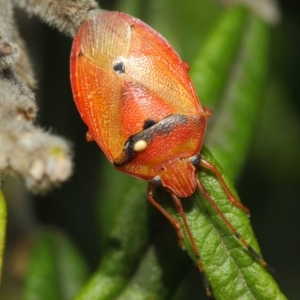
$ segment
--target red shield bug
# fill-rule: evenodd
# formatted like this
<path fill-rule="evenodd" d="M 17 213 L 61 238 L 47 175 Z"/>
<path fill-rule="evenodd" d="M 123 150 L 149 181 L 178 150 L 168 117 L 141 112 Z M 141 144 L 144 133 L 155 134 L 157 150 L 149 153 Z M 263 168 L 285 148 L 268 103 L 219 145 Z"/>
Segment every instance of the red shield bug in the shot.
<path fill-rule="evenodd" d="M 73 42 L 71 57 L 71 83 L 75 101 L 82 118 L 88 127 L 87 139 L 96 141 L 108 158 L 118 170 L 149 182 L 148 191 L 148 199 L 175 227 L 181 246 L 183 237 L 180 224 L 154 199 L 154 192 L 157 186 L 161 186 L 169 192 L 181 217 L 189 237 L 198 266 L 201 273 L 208 298 L 213 299 L 212 292 L 205 275 L 198 250 L 184 213 L 181 200 L 192 195 L 197 187 L 217 212 L 227 226 L 241 243 L 263 266 L 268 268 L 267 264 L 262 258 L 241 236 L 226 218 L 202 185 L 197 176 L 197 168 L 202 167 L 212 172 L 219 181 L 230 201 L 248 214 L 248 209 L 235 199 L 215 166 L 206 160 L 200 154 L 207 121 L 211 114 L 210 110 L 202 107 L 187 72 L 188 68 L 168 42 L 157 32 L 141 21 L 124 13 L 112 12 L 104 12 L 86 22 L 79 30 Z"/>

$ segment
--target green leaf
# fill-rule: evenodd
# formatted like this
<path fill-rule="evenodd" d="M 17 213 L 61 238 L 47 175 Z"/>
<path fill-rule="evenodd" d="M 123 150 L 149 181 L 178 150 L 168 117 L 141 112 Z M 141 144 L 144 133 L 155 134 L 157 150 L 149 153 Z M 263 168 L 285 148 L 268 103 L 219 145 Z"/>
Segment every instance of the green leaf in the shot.
<path fill-rule="evenodd" d="M 222 61 L 222 59 L 214 61 L 215 67 L 208 63 L 206 67 L 219 71 L 218 76 L 218 80 L 222 81 L 222 89 L 217 86 L 215 91 L 214 86 L 215 81 L 205 83 L 204 93 L 205 105 L 207 100 L 208 106 L 215 101 L 215 97 L 219 98 L 218 102 L 215 106 L 214 115 L 208 130 L 208 134 L 205 143 L 217 160 L 222 163 L 222 167 L 226 171 L 226 175 L 233 179 L 237 177 L 242 166 L 251 143 L 252 139 L 258 120 L 259 113 L 263 105 L 264 92 L 268 73 L 268 62 L 270 35 L 268 26 L 258 17 L 248 12 L 245 16 L 244 8 L 238 7 L 229 12 L 222 21 L 221 27 L 226 29 L 231 28 L 225 36 L 225 30 L 217 32 L 217 37 L 220 32 L 223 37 L 222 42 L 218 44 L 218 39 L 214 37 L 215 47 L 226 56 L 226 60 Z M 231 49 L 232 45 L 223 43 L 227 36 L 227 41 L 233 39 L 234 51 Z M 203 70 L 202 77 L 212 72 Z M 243 28 L 239 33 L 234 27 Z M 197 72 L 197 63 L 194 69 Z M 238 26 L 237 19 L 241 22 Z M 213 42 L 209 45 L 213 48 Z M 218 64 L 219 68 L 215 68 Z M 233 21 L 231 24 L 231 17 Z"/>
<path fill-rule="evenodd" d="M 196 242 L 206 274 L 211 285 L 216 299 L 287 299 L 282 294 L 272 276 L 256 261 L 242 244 L 237 239 L 225 224 L 216 211 L 210 205 L 203 195 L 197 193 L 190 198 L 181 200 L 185 207 L 185 213 L 187 220 Z M 244 239 L 260 254 L 260 249 L 251 228 L 250 221 L 246 214 L 229 202 L 227 197 L 216 178 L 209 172 L 200 168 L 199 178 L 202 183 L 217 205 L 229 221 Z M 194 258 L 195 256 L 191 248 L 190 242 L 185 233 L 184 244 L 190 256 Z M 211 154 L 205 149 L 201 152 L 207 160 L 218 166 Z M 173 207 L 169 205 L 167 207 L 170 213 L 182 223 Z M 234 195 L 237 195 L 233 188 L 232 183 L 223 176 Z"/>
<path fill-rule="evenodd" d="M 202 48 L 195 64 L 191 66 L 191 74 L 199 91 L 203 104 L 214 107 L 214 117 L 212 118 L 206 141 L 230 178 L 236 178 L 247 152 L 260 106 L 259 98 L 262 94 L 266 76 L 269 34 L 266 24 L 244 8 L 238 6 L 225 12 L 217 27 L 212 33 L 207 43 Z M 115 223 L 108 239 L 108 245 L 98 270 L 75 299 L 170 299 L 180 281 L 184 276 L 189 264 L 182 256 L 184 254 L 169 238 L 174 240 L 175 232 L 160 230 L 154 241 L 154 245 L 142 256 L 151 238 L 149 228 L 155 229 L 156 213 L 149 213 L 145 195 L 146 188 L 141 186 L 137 180 L 129 181 L 121 194 L 113 189 L 111 193 L 112 199 L 119 198 L 118 211 L 110 221 Z M 285 299 L 272 277 L 250 254 L 235 237 L 203 196 L 197 193 L 188 199 L 182 199 L 187 219 L 200 253 L 207 276 L 217 299 Z M 249 218 L 244 213 L 229 202 L 226 195 L 215 178 L 208 171 L 200 170 L 199 175 L 202 183 L 226 217 L 238 231 L 251 245 L 256 251 L 260 251 L 249 222 Z M 155 198 L 165 207 L 174 218 L 179 218 L 168 194 L 159 189 Z M 195 258 L 185 232 L 184 245 L 189 255 Z M 209 152 L 203 148 L 206 159 L 218 165 Z M 228 180 L 232 193 L 236 194 Z M 199 274 L 199 285 L 201 280 Z"/>
<path fill-rule="evenodd" d="M 161 34 L 166 37 L 172 46 L 173 46 L 183 59 L 190 62 L 194 58 L 198 51 L 198 50 L 205 40 L 211 28 L 215 23 L 222 11 L 222 5 L 219 4 L 210 0 L 189 0 L 188 6 L 186 0 L 179 0 L 175 1 L 171 0 L 154 0 L 150 1 L 146 0 L 117 0 L 116 10 L 125 12 L 141 19 L 155 29 Z"/>
<path fill-rule="evenodd" d="M 154 219 L 151 217 L 153 210 L 148 209 L 148 204 L 146 198 L 146 183 L 140 182 L 136 183 L 136 179 L 126 176 L 127 180 L 123 182 L 118 181 L 119 174 L 114 170 L 114 181 L 111 177 L 103 176 L 111 181 L 110 189 L 105 191 L 105 196 L 104 201 L 100 201 L 99 206 L 104 208 L 104 213 L 108 212 L 108 217 L 113 224 L 112 230 L 106 239 L 106 247 L 97 272 L 92 277 L 76 297 L 75 300 L 92 299 L 113 299 L 126 284 L 137 266 L 142 255 L 146 249 L 150 239 L 150 230 L 152 226 L 148 221 Z M 114 204 L 116 212 L 113 216 L 109 202 Z M 122 185 L 117 188 L 113 185 Z M 107 168 L 109 174 L 111 170 Z M 99 208 L 99 212 L 103 213 Z"/>
<path fill-rule="evenodd" d="M 212 286 L 216 299 L 285 299 L 271 275 L 257 262 L 235 237 L 203 196 L 198 193 L 192 197 L 182 200 L 185 210 L 185 214 L 199 250 L 206 274 Z M 114 276 L 105 276 L 105 270 L 100 267 L 98 274 L 93 278 L 96 278 L 88 293 L 84 291 L 83 297 L 77 299 L 116 299 L 121 300 L 129 299 L 133 300 L 142 299 L 169 299 L 178 284 L 186 272 L 188 265 L 183 252 L 179 254 L 179 248 L 174 241 L 174 233 L 169 228 L 155 239 L 154 246 L 150 247 L 134 275 L 120 294 L 121 288 L 126 282 L 126 276 L 122 277 L 118 290 L 116 290 L 116 282 L 124 272 L 117 273 L 116 266 L 120 267 L 117 260 L 110 256 L 110 271 L 115 270 Z M 250 225 L 250 221 L 243 211 L 237 208 L 228 201 L 227 197 L 214 176 L 202 169 L 199 174 L 199 178 L 226 217 L 238 231 L 251 245 L 256 251 L 260 252 L 258 245 Z M 157 197 L 173 217 L 182 223 L 168 194 L 160 189 Z M 189 255 L 194 259 L 194 254 L 191 248 L 190 242 L 184 230 L 185 237 L 184 244 Z M 217 163 L 205 148 L 202 152 L 207 160 L 217 165 Z M 231 183 L 225 178 L 232 192 L 236 195 Z M 124 269 L 124 261 L 120 262 Z M 200 275 L 199 276 L 199 284 L 201 284 Z"/>
<path fill-rule="evenodd" d="M 3 257 L 5 244 L 6 228 L 6 216 L 7 214 L 6 209 L 6 205 L 5 201 L 4 196 L 1 189 L 0 190 L 0 284 L 1 282 L 1 274 L 3 263 Z"/>
<path fill-rule="evenodd" d="M 208 39 L 201 49 L 192 65 L 190 72 L 190 75 L 197 91 L 198 95 L 203 103 L 212 109 L 214 109 L 220 105 L 222 95 L 226 90 L 229 77 L 238 54 L 245 27 L 245 23 L 247 15 L 247 11 L 240 7 L 235 7 L 226 12 L 212 31 Z"/>
<path fill-rule="evenodd" d="M 119 295 L 117 299 L 119 300 L 132 299 L 130 300 L 145 299 L 169 299 L 174 292 L 175 288 L 185 276 L 191 265 L 189 257 L 178 247 L 177 240 L 173 237 L 175 236 L 173 228 L 171 226 L 167 226 L 167 228 L 160 230 L 155 239 L 142 258 L 137 270 L 127 283 L 127 284 L 123 291 Z"/>
<path fill-rule="evenodd" d="M 34 300 L 42 299 L 43 300 L 61 300 L 70 300 L 86 280 L 87 276 L 87 269 L 85 264 L 72 243 L 63 235 L 57 231 L 47 230 L 40 234 L 35 245 L 29 265 L 24 290 L 23 299 Z"/>

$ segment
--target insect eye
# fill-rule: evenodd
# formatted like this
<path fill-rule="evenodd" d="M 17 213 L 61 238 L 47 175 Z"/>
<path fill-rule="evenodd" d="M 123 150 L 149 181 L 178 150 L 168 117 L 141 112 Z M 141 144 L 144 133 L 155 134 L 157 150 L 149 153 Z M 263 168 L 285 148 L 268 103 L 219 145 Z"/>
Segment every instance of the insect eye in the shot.
<path fill-rule="evenodd" d="M 123 149 L 126 150 L 129 148 L 131 144 L 130 141 L 127 141 L 125 144 Z"/>
<path fill-rule="evenodd" d="M 113 67 L 114 71 L 118 74 L 122 74 L 125 73 L 125 67 L 124 62 L 120 61 L 122 62 L 117 62 Z"/>

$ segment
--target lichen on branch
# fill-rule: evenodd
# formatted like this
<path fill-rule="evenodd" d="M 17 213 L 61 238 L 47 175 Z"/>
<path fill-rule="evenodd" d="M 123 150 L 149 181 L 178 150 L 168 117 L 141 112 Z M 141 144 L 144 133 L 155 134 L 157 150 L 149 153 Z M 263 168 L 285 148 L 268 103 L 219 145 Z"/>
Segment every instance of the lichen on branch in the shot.
<path fill-rule="evenodd" d="M 37 16 L 50 25 L 55 27 L 62 32 L 73 37 L 82 23 L 83 23 L 90 14 L 97 13 L 98 7 L 97 2 L 93 0 L 14 0 L 17 6 L 21 7 L 29 13 Z"/>
<path fill-rule="evenodd" d="M 44 21 L 69 36 L 73 36 L 82 22 L 92 14 L 98 11 L 96 2 L 92 0 L 78 1 L 63 0 L 59 1 L 43 0 L 0 0 L 0 176 L 8 172 L 20 175 L 24 180 L 28 188 L 34 191 L 43 191 L 61 183 L 67 179 L 72 173 L 72 153 L 70 145 L 66 140 L 50 133 L 37 126 L 34 122 L 38 110 L 32 89 L 36 87 L 36 80 L 24 42 L 21 38 L 14 19 L 14 5 L 20 7 L 32 15 L 36 15 Z"/>

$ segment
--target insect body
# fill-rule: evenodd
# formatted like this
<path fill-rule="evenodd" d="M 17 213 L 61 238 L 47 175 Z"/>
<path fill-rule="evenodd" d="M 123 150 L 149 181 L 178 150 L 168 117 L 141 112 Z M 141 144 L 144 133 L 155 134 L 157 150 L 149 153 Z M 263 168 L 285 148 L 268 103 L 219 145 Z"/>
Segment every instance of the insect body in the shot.
<path fill-rule="evenodd" d="M 188 67 L 164 38 L 145 23 L 126 14 L 115 12 L 104 12 L 86 22 L 79 30 L 73 42 L 71 58 L 71 81 L 75 101 L 82 118 L 88 127 L 88 138 L 96 141 L 116 168 L 121 171 L 149 182 L 148 197 L 149 201 L 165 215 L 177 230 L 180 246 L 182 242 L 182 232 L 179 224 L 153 197 L 155 188 L 160 185 L 169 191 L 182 219 L 190 239 L 199 269 L 203 275 L 204 283 L 208 297 L 212 299 L 212 293 L 205 277 L 197 248 L 183 212 L 180 198 L 191 196 L 197 187 L 215 208 L 228 227 L 250 252 L 264 265 L 267 265 L 262 259 L 234 229 L 207 193 L 197 177 L 197 167 L 201 166 L 212 171 L 218 179 L 231 202 L 248 213 L 247 209 L 234 198 L 215 166 L 207 161 L 200 155 L 207 119 L 211 115 L 210 111 L 202 107 L 187 72 Z"/>
<path fill-rule="evenodd" d="M 164 186 L 179 196 L 190 196 L 196 188 L 194 177 L 194 169 L 189 160 L 192 156 L 198 155 L 201 149 L 206 123 L 207 114 L 200 104 L 194 89 L 187 74 L 186 66 L 164 38 L 144 23 L 125 14 L 111 12 L 105 13 L 83 25 L 74 41 L 71 60 L 72 86 L 76 103 L 83 119 L 89 127 L 89 133 L 101 147 L 110 161 L 114 163 L 119 170 L 137 177 L 150 181 L 159 176 Z M 193 180 L 177 181 L 170 180 L 170 171 L 173 177 L 177 172 L 179 176 Z M 135 144 L 141 140 L 145 141 L 143 151 L 136 149 Z M 168 165 L 173 169 L 168 171 Z"/>

